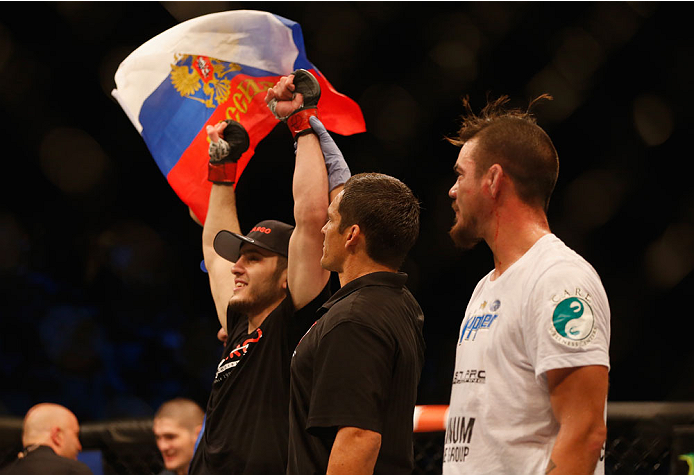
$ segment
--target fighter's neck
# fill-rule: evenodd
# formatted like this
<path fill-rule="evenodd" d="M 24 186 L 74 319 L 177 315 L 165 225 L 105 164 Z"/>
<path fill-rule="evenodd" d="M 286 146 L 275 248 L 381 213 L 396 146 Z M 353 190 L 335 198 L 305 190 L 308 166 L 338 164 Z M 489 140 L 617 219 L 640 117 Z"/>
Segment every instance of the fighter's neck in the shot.
<path fill-rule="evenodd" d="M 363 256 L 359 257 L 355 256 L 347 260 L 344 264 L 343 269 L 338 275 L 341 287 L 354 280 L 365 275 L 376 272 L 395 272 L 398 270 L 375 262 L 367 257 Z"/>
<path fill-rule="evenodd" d="M 494 217 L 491 219 L 485 236 L 485 240 L 493 253 L 495 269 L 492 279 L 496 279 L 527 252 L 540 238 L 551 232 L 544 212 L 528 207 L 496 210 Z"/>

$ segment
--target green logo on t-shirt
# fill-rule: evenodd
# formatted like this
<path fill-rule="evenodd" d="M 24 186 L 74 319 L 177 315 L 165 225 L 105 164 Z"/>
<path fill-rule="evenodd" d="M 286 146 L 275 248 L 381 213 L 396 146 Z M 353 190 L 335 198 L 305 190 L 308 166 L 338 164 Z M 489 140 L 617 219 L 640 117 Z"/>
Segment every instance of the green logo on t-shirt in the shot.
<path fill-rule="evenodd" d="M 558 303 L 554 310 L 552 320 L 554 328 L 559 335 L 570 340 L 576 341 L 580 341 L 585 339 L 591 335 L 594 325 L 594 316 L 591 306 L 584 300 L 577 297 L 571 297 L 565 299 Z"/>

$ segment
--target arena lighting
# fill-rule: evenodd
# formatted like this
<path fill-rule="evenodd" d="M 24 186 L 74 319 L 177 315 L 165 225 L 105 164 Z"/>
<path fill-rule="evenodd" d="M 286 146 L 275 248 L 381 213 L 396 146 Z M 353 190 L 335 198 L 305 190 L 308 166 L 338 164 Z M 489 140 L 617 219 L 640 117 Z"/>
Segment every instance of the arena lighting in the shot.
<path fill-rule="evenodd" d="M 109 166 L 109 160 L 101 147 L 96 140 L 82 129 L 60 127 L 51 130 L 43 137 L 40 147 L 40 163 L 42 172 L 57 187 L 66 194 L 77 194 L 89 192 L 101 183 Z"/>
<path fill-rule="evenodd" d="M 671 108 L 660 96 L 652 94 L 642 94 L 633 101 L 633 118 L 636 129 L 644 142 L 649 146 L 657 146 L 667 141 L 672 134 L 674 126 L 673 112 Z"/>
<path fill-rule="evenodd" d="M 684 222 L 670 224 L 661 235 L 646 250 L 644 262 L 648 275 L 656 286 L 662 289 L 669 289 L 676 285 L 694 269 L 694 249 L 691 244 L 694 240 L 694 225 Z"/>

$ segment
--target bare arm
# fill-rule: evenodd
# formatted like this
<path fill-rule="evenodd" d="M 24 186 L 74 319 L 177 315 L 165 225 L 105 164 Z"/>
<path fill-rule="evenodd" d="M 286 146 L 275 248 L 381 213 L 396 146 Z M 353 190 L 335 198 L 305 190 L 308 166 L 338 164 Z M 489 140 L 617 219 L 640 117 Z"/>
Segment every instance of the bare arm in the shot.
<path fill-rule="evenodd" d="M 327 174 L 318 138 L 313 133 L 298 137 L 295 169 L 293 180 L 294 214 L 296 226 L 289 243 L 288 282 L 296 309 L 301 309 L 319 294 L 329 279 L 329 272 L 322 268 L 320 263 L 322 255 L 323 238 L 321 230 L 327 219 L 327 209 L 329 204 Z"/>
<path fill-rule="evenodd" d="M 313 133 L 298 136 L 295 166 L 293 178 L 293 189 L 295 228 L 290 239 L 288 261 L 288 284 L 296 309 L 301 309 L 315 298 L 325 286 L 329 278 L 329 273 L 320 266 L 323 238 L 320 230 L 327 220 L 327 210 L 329 203 L 328 181 L 326 168 L 319 140 Z M 303 96 L 299 93 L 295 93 L 294 74 L 282 78 L 273 88 L 269 89 L 266 98 L 266 102 L 276 101 L 275 112 L 281 116 L 288 116 L 303 104 Z"/>
<path fill-rule="evenodd" d="M 229 300 L 233 294 L 234 284 L 234 277 L 231 272 L 232 263 L 219 256 L 213 248 L 214 238 L 220 230 L 228 230 L 240 234 L 240 228 L 238 220 L 234 186 L 213 184 L 210 195 L 207 216 L 203 228 L 202 243 L 205 266 L 208 272 L 211 291 L 220 323 L 223 329 L 227 332 L 226 311 Z M 218 140 L 220 132 L 224 129 L 224 125 L 218 124 L 214 126 L 208 126 L 208 134 L 211 140 Z"/>
<path fill-rule="evenodd" d="M 607 432 L 604 420 L 604 412 L 608 388 L 608 369 L 604 366 L 594 366 L 549 370 L 547 374 L 551 405 L 556 418 L 561 426 L 551 455 L 551 459 L 545 473 L 553 475 L 568 474 L 592 474 L 596 467 Z"/>
<path fill-rule="evenodd" d="M 381 445 L 381 434 L 371 431 L 353 427 L 341 427 L 337 434 L 329 458 L 327 471 L 326 475 L 372 475 Z"/>

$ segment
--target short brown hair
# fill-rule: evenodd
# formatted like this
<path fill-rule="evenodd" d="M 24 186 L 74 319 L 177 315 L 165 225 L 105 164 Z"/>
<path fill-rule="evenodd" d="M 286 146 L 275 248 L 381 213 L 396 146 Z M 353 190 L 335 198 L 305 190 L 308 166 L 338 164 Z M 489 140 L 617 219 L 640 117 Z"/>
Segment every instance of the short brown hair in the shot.
<path fill-rule="evenodd" d="M 463 104 L 466 111 L 462 118 L 462 124 L 456 137 L 448 138 L 448 142 L 461 147 L 470 140 L 476 137 L 483 152 L 476 159 L 476 173 L 478 178 L 495 163 L 500 164 L 505 173 L 509 175 L 515 186 L 520 199 L 529 204 L 542 207 L 546 211 L 557 180 L 559 167 L 557 151 L 547 133 L 537 125 L 535 117 L 531 115 L 530 110 L 539 101 L 553 99 L 549 94 L 543 94 L 532 100 L 526 110 L 506 108 L 509 101 L 508 95 L 489 101 L 478 116 L 473 112 L 468 97 L 463 98 Z"/>
<path fill-rule="evenodd" d="M 399 180 L 393 177 L 378 173 L 362 173 L 351 177 L 346 183 L 338 207 L 340 218 L 340 233 L 350 226 L 357 223 L 366 237 L 366 254 L 376 262 L 398 270 L 418 237 L 419 225 L 420 203 L 409 188 Z"/>
<path fill-rule="evenodd" d="M 173 419 L 181 426 L 191 431 L 203 423 L 204 413 L 201 407 L 194 401 L 190 399 L 180 397 L 165 402 L 161 405 L 155 414 L 154 419 L 165 418 Z"/>

